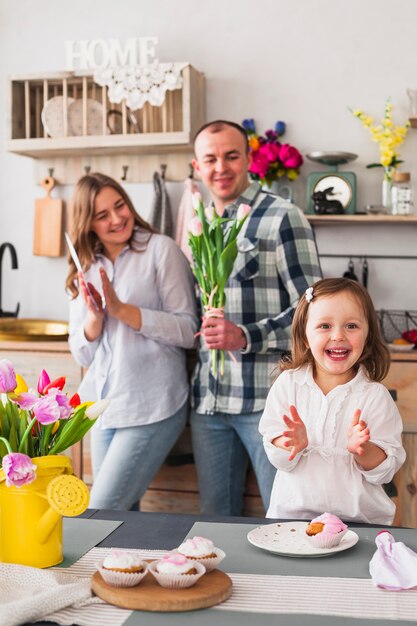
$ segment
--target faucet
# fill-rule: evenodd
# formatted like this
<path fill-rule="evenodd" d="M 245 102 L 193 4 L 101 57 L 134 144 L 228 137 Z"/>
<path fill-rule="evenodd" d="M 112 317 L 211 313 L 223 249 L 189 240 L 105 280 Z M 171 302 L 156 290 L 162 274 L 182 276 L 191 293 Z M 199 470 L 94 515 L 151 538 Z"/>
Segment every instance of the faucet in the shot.
<path fill-rule="evenodd" d="M 9 242 L 6 242 L 0 245 L 0 318 L 7 317 L 17 317 L 19 312 L 20 307 L 20 303 L 18 303 L 14 312 L 9 312 L 3 311 L 2 306 L 2 267 L 3 257 L 4 253 L 7 248 L 10 250 L 11 260 L 12 269 L 17 269 L 18 267 L 17 255 L 15 247 Z"/>

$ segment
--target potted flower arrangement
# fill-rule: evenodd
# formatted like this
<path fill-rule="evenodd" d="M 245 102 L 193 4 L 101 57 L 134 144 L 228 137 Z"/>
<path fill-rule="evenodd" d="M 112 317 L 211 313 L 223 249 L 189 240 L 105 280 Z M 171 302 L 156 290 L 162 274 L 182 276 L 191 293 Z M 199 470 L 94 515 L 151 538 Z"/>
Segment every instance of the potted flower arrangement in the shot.
<path fill-rule="evenodd" d="M 52 381 L 44 369 L 39 377 L 36 390 L 30 389 L 8 360 L 0 360 L 0 455 L 2 468 L 0 472 L 0 560 L 41 567 L 54 565 L 62 561 L 62 515 L 78 515 L 88 507 L 89 491 L 82 481 L 72 475 L 72 470 L 70 458 L 60 454 L 82 439 L 108 405 L 108 400 L 81 404 L 78 393 L 69 398 L 64 391 L 65 376 Z"/>
<path fill-rule="evenodd" d="M 270 129 L 266 131 L 264 136 L 257 134 L 254 120 L 252 118 L 243 120 L 242 124 L 246 131 L 248 137 L 251 159 L 251 163 L 249 169 L 249 175 L 252 180 L 258 180 L 269 187 L 274 183 L 285 177 L 291 181 L 295 180 L 299 175 L 301 166 L 303 163 L 303 158 L 299 151 L 293 146 L 287 143 L 283 143 L 281 139 L 286 130 L 286 124 L 282 121 L 276 122 L 274 129 Z"/>
<path fill-rule="evenodd" d="M 237 254 L 237 238 L 247 217 L 251 210 L 251 206 L 244 204 L 239 205 L 236 218 L 223 218 L 224 210 L 219 210 L 212 206 L 205 208 L 200 193 L 193 193 L 193 202 L 196 213 L 189 225 L 189 244 L 192 255 L 192 269 L 199 286 L 205 317 L 223 317 L 226 300 L 225 289 L 227 281 L 232 271 Z M 220 362 L 220 375 L 224 375 L 224 351 L 210 350 L 212 374 L 217 377 L 217 362 L 219 356 Z"/>
<path fill-rule="evenodd" d="M 362 124 L 370 133 L 372 141 L 379 143 L 379 162 L 370 164 L 365 167 L 372 168 L 381 167 L 384 171 L 384 175 L 382 191 L 382 206 L 390 210 L 391 205 L 391 190 L 393 173 L 399 164 L 403 162 L 399 157 L 398 147 L 403 143 L 410 125 L 408 120 L 405 125 L 399 126 L 395 125 L 393 121 L 393 105 L 389 97 L 385 103 L 384 116 L 379 124 L 374 124 L 374 120 L 360 109 L 351 110 L 354 116 L 358 118 Z"/>

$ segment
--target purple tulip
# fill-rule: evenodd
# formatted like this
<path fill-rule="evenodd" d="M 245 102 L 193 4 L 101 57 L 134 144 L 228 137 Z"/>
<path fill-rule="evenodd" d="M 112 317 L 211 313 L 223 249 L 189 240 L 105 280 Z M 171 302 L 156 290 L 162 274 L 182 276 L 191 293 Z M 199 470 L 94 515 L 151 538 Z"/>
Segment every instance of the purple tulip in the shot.
<path fill-rule="evenodd" d="M 39 377 L 37 386 L 37 390 L 39 394 L 42 394 L 45 387 L 51 382 L 49 376 L 45 370 L 43 369 Z"/>
<path fill-rule="evenodd" d="M 54 422 L 60 419 L 60 408 L 57 402 L 53 396 L 48 395 L 44 396 L 37 401 L 33 407 L 33 411 L 34 415 L 39 423 L 46 425 Z"/>
<path fill-rule="evenodd" d="M 69 402 L 67 395 L 58 389 L 54 388 L 49 390 L 47 397 L 50 397 L 54 399 L 58 406 L 60 415 L 59 414 L 59 419 L 65 419 L 69 418 L 73 410 Z"/>
<path fill-rule="evenodd" d="M 16 375 L 12 363 L 6 359 L 2 359 L 4 360 L 0 360 L 0 393 L 8 393 L 14 391 L 17 385 Z"/>
<path fill-rule="evenodd" d="M 36 471 L 37 467 L 32 462 L 29 456 L 15 452 L 11 452 L 3 457 L 2 464 L 2 468 L 6 477 L 6 486 L 13 486 L 20 487 L 32 483 L 36 478 Z"/>
<path fill-rule="evenodd" d="M 31 410 L 36 402 L 38 401 L 38 396 L 32 393 L 28 392 L 23 392 L 17 396 L 15 401 L 19 406 L 21 408 L 25 410 Z"/>

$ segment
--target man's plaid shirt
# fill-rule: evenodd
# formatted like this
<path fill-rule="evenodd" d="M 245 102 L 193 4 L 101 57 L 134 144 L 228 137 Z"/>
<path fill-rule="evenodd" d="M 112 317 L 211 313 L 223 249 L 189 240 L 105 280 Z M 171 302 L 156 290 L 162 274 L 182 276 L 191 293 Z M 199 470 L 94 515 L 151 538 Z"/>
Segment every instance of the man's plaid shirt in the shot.
<path fill-rule="evenodd" d="M 222 412 L 229 414 L 251 413 L 263 410 L 271 384 L 271 375 L 278 362 L 282 352 L 290 349 L 291 324 L 297 302 L 309 286 L 322 277 L 313 231 L 303 213 L 294 205 L 277 196 L 263 192 L 258 183 L 252 183 L 233 205 L 226 207 L 228 217 L 234 217 L 241 203 L 252 205 L 252 211 L 238 236 L 238 252 L 233 271 L 226 288 L 225 318 L 240 326 L 247 338 L 247 347 L 243 350 L 234 352 L 236 363 L 225 353 L 225 375 L 214 378 L 210 370 L 209 353 L 202 339 L 200 345 L 197 364 L 193 379 L 193 405 L 198 413 Z"/>

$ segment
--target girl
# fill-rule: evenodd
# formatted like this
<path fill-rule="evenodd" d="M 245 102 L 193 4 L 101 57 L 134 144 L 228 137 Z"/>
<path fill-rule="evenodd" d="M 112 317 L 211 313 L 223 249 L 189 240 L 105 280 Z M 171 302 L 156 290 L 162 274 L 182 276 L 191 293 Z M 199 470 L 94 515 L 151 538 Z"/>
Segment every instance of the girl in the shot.
<path fill-rule="evenodd" d="M 290 360 L 281 364 L 283 371 L 270 390 L 260 425 L 265 450 L 271 463 L 279 470 L 276 475 L 267 517 L 295 519 L 310 519 L 328 510 L 345 520 L 378 524 L 392 524 L 396 506 L 384 492 L 382 484 L 389 482 L 405 460 L 405 452 L 401 444 L 402 421 L 398 411 L 387 389 L 379 382 L 386 376 L 389 366 L 389 353 L 381 338 L 377 317 L 370 296 L 358 282 L 341 277 L 317 281 L 300 300 L 294 316 L 292 352 Z"/>
<path fill-rule="evenodd" d="M 88 370 L 79 390 L 82 399 L 96 400 L 106 397 L 112 401 L 92 431 L 91 449 L 94 481 L 89 505 L 96 508 L 128 509 L 137 504 L 184 427 L 187 415 L 189 389 L 186 372 L 184 348 L 192 348 L 197 325 L 192 276 L 185 257 L 172 239 L 154 233 L 150 226 L 140 218 L 123 188 L 114 180 L 101 174 L 91 174 L 81 178 L 76 187 L 74 203 L 75 239 L 74 244 L 85 272 L 90 294 L 82 277 L 71 262 L 66 286 L 73 296 L 70 306 L 70 348 L 77 361 Z"/>

